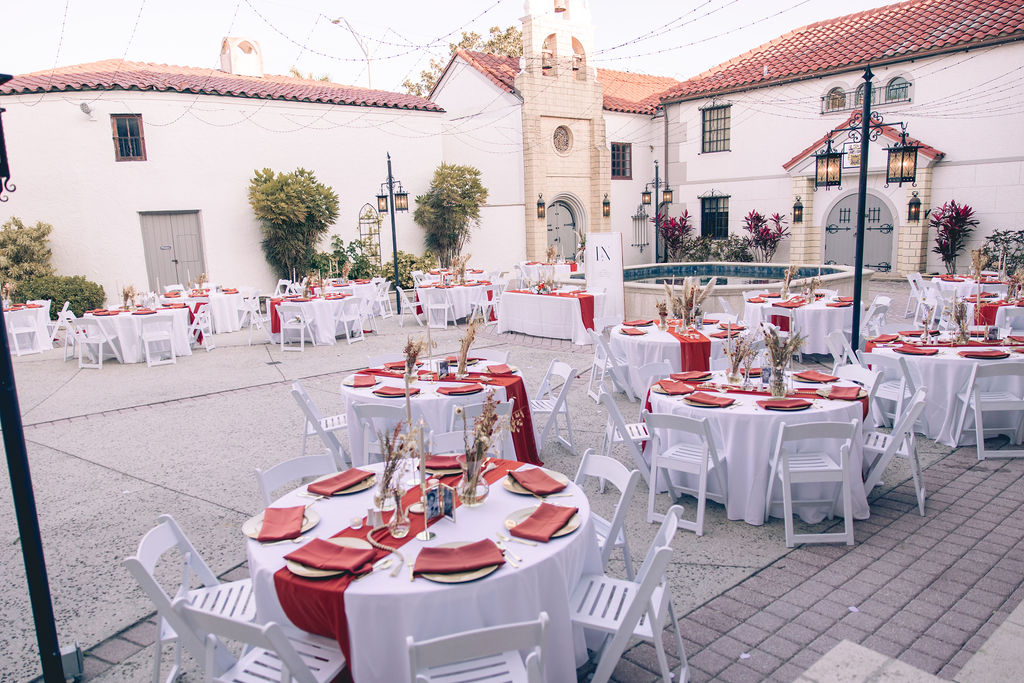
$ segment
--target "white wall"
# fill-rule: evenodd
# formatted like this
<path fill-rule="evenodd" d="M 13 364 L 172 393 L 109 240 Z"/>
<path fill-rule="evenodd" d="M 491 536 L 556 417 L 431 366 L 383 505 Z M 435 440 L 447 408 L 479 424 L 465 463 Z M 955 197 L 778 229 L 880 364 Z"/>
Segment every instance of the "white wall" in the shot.
<path fill-rule="evenodd" d="M 606 136 L 609 150 L 613 142 L 632 144 L 632 180 L 612 178 L 609 196 L 611 204 L 612 230 L 622 233 L 623 264 L 627 266 L 655 262 L 656 231 L 652 222 L 647 224 L 647 233 L 650 244 L 642 250 L 632 246 L 634 242 L 633 216 L 641 202 L 641 195 L 646 184 L 654 180 L 654 160 L 657 153 L 660 163 L 664 140 L 663 118 L 644 115 L 605 111 Z M 654 215 L 653 206 L 645 207 L 649 217 Z M 660 173 L 660 179 L 664 179 L 664 168 Z M 670 211 L 671 215 L 676 215 L 676 211 Z"/>
<path fill-rule="evenodd" d="M 142 290 L 147 284 L 139 211 L 199 210 L 209 279 L 227 285 L 254 285 L 268 291 L 276 281 L 261 251 L 259 227 L 247 200 L 248 185 L 255 169 L 269 168 L 282 172 L 306 167 L 340 196 L 340 216 L 330 232 L 350 241 L 358 236 L 358 213 L 365 202 L 373 204 L 381 182 L 386 179 L 386 152 L 391 151 L 395 178 L 400 179 L 412 198 L 426 190 L 441 152 L 441 113 L 152 92 L 107 91 L 5 96 L 0 101 L 7 110 L 4 122 L 13 180 L 18 189 L 0 209 L 0 221 L 15 214 L 27 222 L 41 220 L 55 225 L 51 238 L 54 265 L 61 274 L 81 274 L 103 285 L 109 297 L 118 285 L 132 284 Z M 109 115 L 122 113 L 142 114 L 147 161 L 115 162 Z M 397 216 L 398 248 L 419 253 L 422 248 L 422 231 L 412 222 L 411 212 Z M 392 248 L 387 220 L 382 230 L 382 256 L 389 261 Z M 90 119 L 78 107 L 86 100 L 94 110 Z"/>

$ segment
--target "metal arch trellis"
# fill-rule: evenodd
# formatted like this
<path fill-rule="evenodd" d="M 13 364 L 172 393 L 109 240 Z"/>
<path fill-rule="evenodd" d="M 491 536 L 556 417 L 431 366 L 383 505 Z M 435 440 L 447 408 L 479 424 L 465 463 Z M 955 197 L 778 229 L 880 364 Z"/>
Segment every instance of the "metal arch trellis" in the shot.
<path fill-rule="evenodd" d="M 360 210 L 358 228 L 360 241 L 363 243 L 366 255 L 375 261 L 378 266 L 382 264 L 381 255 L 380 227 L 382 220 L 377 209 L 367 202 Z"/>

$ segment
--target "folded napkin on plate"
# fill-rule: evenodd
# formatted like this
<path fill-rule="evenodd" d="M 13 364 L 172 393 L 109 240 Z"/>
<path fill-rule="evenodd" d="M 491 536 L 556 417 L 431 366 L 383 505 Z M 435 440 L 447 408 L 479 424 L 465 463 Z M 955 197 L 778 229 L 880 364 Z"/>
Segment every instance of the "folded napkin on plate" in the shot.
<path fill-rule="evenodd" d="M 28 303 L 24 305 L 24 308 L 35 309 L 35 308 L 39 308 L 43 307 L 39 304 Z"/>
<path fill-rule="evenodd" d="M 451 454 L 441 455 L 428 455 L 425 462 L 425 467 L 429 469 L 442 470 L 451 470 L 460 469 L 461 466 L 458 460 L 458 455 Z"/>
<path fill-rule="evenodd" d="M 352 387 L 357 388 L 361 388 L 373 386 L 377 383 L 377 379 L 373 376 L 356 374 L 352 380 Z"/>
<path fill-rule="evenodd" d="M 169 298 L 175 298 L 180 297 L 180 292 L 175 291 L 173 292 L 168 292 L 163 295 L 164 297 Z"/>
<path fill-rule="evenodd" d="M 313 540 L 296 550 L 286 555 L 284 558 L 314 569 L 342 571 L 354 574 L 364 573 L 369 570 L 376 555 L 376 551 L 372 548 L 355 548 L 336 545 L 324 539 L 314 538 Z"/>
<path fill-rule="evenodd" d="M 733 404 L 735 400 L 731 398 L 723 396 L 718 396 L 702 392 L 696 392 L 687 396 L 687 400 L 691 402 L 709 406 L 716 406 L 725 407 Z"/>
<path fill-rule="evenodd" d="M 458 356 L 447 356 L 445 360 L 450 364 L 458 363 Z M 471 363 L 479 361 L 484 360 L 483 358 L 475 357 L 467 357 L 467 363 Z"/>
<path fill-rule="evenodd" d="M 483 390 L 483 385 L 478 383 L 474 383 L 470 384 L 461 384 L 453 386 L 443 386 L 437 388 L 437 393 L 448 395 L 462 395 L 475 393 Z"/>
<path fill-rule="evenodd" d="M 558 481 L 549 475 L 541 468 L 530 468 L 521 470 L 508 472 L 508 476 L 518 483 L 524 488 L 537 495 L 544 496 L 559 492 L 566 488 L 566 484 Z"/>
<path fill-rule="evenodd" d="M 823 373 L 814 370 L 809 370 L 793 374 L 795 378 L 811 382 L 832 382 L 840 379 L 836 376 Z"/>
<path fill-rule="evenodd" d="M 427 574 L 449 574 L 470 571 L 504 564 L 504 555 L 494 542 L 488 538 L 456 548 L 426 547 L 421 549 L 415 561 L 413 570 L 414 575 Z"/>
<path fill-rule="evenodd" d="M 222 289 L 222 293 L 227 294 L 233 294 L 238 293 L 238 290 L 234 288 L 230 288 L 226 289 Z"/>
<path fill-rule="evenodd" d="M 768 293 L 762 294 L 761 296 L 765 298 L 781 298 L 781 293 L 777 292 L 770 292 Z"/>
<path fill-rule="evenodd" d="M 765 299 L 764 299 L 760 297 L 754 297 L 756 298 L 747 299 L 747 302 L 750 303 L 760 304 L 765 303 Z"/>
<path fill-rule="evenodd" d="M 941 276 L 940 280 L 947 282 L 963 282 L 964 279 L 951 276 Z"/>
<path fill-rule="evenodd" d="M 1022 343 L 1024 343 L 1024 336 L 1016 335 L 1008 335 L 1006 338 L 1013 342 Z"/>
<path fill-rule="evenodd" d="M 485 272 L 481 269 L 468 269 L 467 273 L 468 272 L 476 274 L 477 274 Z"/>
<path fill-rule="evenodd" d="M 433 275 L 439 275 L 441 271 L 437 270 L 432 270 L 428 272 Z"/>
<path fill-rule="evenodd" d="M 771 410 L 791 410 L 812 405 L 810 401 L 798 398 L 791 399 L 758 400 L 756 402 L 760 407 Z"/>
<path fill-rule="evenodd" d="M 512 535 L 540 542 L 548 542 L 554 534 L 564 527 L 579 510 L 575 507 L 567 507 L 552 505 L 544 502 L 528 517 L 519 524 L 513 527 L 509 531 Z"/>
<path fill-rule="evenodd" d="M 297 538 L 300 534 L 306 507 L 301 505 L 287 508 L 266 508 L 264 512 L 264 518 L 257 537 L 260 542 L 269 542 Z"/>
<path fill-rule="evenodd" d="M 669 395 L 678 396 L 689 394 L 695 390 L 693 386 L 682 381 L 678 381 L 671 379 L 662 379 L 657 384 L 662 390 Z"/>
<path fill-rule="evenodd" d="M 709 380 L 712 376 L 710 371 L 699 370 L 697 371 L 687 371 L 670 374 L 671 379 L 681 381 L 694 381 Z"/>
<path fill-rule="evenodd" d="M 723 331 L 711 334 L 709 336 L 714 338 L 721 339 L 725 339 L 729 337 L 734 337 L 740 334 L 740 330 L 735 330 L 733 331 Z"/>
<path fill-rule="evenodd" d="M 307 492 L 318 495 L 329 496 L 352 487 L 374 475 L 373 473 L 355 468 L 353 468 L 317 482 L 312 483 L 307 486 Z"/>
<path fill-rule="evenodd" d="M 624 334 L 631 336 L 640 336 L 646 334 L 646 332 L 642 330 L 638 329 L 634 327 L 622 327 L 620 331 L 623 335 Z"/>
<path fill-rule="evenodd" d="M 488 365 L 486 369 L 488 373 L 496 375 L 506 375 L 513 374 L 513 369 L 506 364 L 497 364 L 495 365 Z"/>
<path fill-rule="evenodd" d="M 353 281 L 357 284 L 366 284 L 370 283 L 370 280 L 366 279 L 357 279 Z"/>
<path fill-rule="evenodd" d="M 295 302 L 299 303 L 304 302 L 308 302 L 312 300 L 311 298 L 303 297 L 299 297 L 297 298 L 290 298 L 289 301 L 291 302 Z"/>
<path fill-rule="evenodd" d="M 838 299 L 839 302 L 847 302 L 852 303 L 854 299 L 852 296 L 839 296 Z"/>
<path fill-rule="evenodd" d="M 762 372 L 762 368 L 755 368 L 751 367 L 749 373 L 749 377 L 757 377 L 761 376 Z M 746 370 L 744 369 L 740 371 L 746 374 Z"/>
<path fill-rule="evenodd" d="M 902 345 L 893 349 L 897 352 L 910 355 L 924 355 L 929 356 L 937 354 L 939 350 L 936 348 L 923 348 L 910 345 Z"/>
<path fill-rule="evenodd" d="M 645 326 L 653 324 L 654 320 L 650 319 L 643 320 L 643 319 L 624 321 L 622 324 L 625 326 L 636 327 L 641 326 Z"/>
<path fill-rule="evenodd" d="M 384 386 L 373 391 L 374 394 L 383 397 L 397 397 L 406 395 L 406 391 L 404 387 Z M 412 396 L 417 394 L 421 391 L 416 387 L 410 387 L 407 395 Z"/>
<path fill-rule="evenodd" d="M 898 335 L 894 334 L 883 334 L 870 340 L 871 342 L 876 343 L 887 343 L 895 341 L 898 339 Z"/>
<path fill-rule="evenodd" d="M 744 330 L 746 329 L 745 325 L 732 323 L 721 323 L 717 326 L 724 330 Z M 705 324 L 710 324 L 706 321 L 705 319 Z"/>
<path fill-rule="evenodd" d="M 860 387 L 856 386 L 851 387 L 847 386 L 832 386 L 827 398 L 841 400 L 854 400 L 858 399 L 861 391 Z"/>
<path fill-rule="evenodd" d="M 134 310 L 133 315 L 149 315 L 154 314 L 158 311 L 149 309 L 139 309 L 135 311 Z"/>
<path fill-rule="evenodd" d="M 794 299 L 774 304 L 774 306 L 786 308 L 793 309 L 804 306 L 805 302 L 801 299 Z"/>
<path fill-rule="evenodd" d="M 905 331 L 900 331 L 897 333 L 901 336 L 910 337 L 915 337 L 922 336 L 924 330 L 909 330 Z"/>
<path fill-rule="evenodd" d="M 406 366 L 406 361 L 393 361 L 384 363 L 383 367 L 388 370 L 405 370 Z"/>
<path fill-rule="evenodd" d="M 1008 357 L 1010 353 L 997 349 L 981 349 L 977 350 L 969 350 L 957 352 L 959 356 L 966 358 L 979 359 L 1000 359 Z"/>
<path fill-rule="evenodd" d="M 851 307 L 853 303 L 849 302 L 830 302 L 825 304 L 828 307 L 840 308 L 841 307 Z"/>

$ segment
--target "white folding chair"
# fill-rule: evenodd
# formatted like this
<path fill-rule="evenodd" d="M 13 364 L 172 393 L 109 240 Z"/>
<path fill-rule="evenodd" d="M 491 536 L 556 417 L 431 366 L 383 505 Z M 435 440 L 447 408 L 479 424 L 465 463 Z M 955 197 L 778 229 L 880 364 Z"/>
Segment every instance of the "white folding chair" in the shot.
<path fill-rule="evenodd" d="M 210 310 L 210 304 L 207 302 L 201 302 L 197 304 L 192 316 L 192 321 L 188 328 L 188 337 L 191 346 L 202 345 L 208 352 L 214 348 L 212 320 Z"/>
<path fill-rule="evenodd" d="M 835 374 L 838 369 L 845 365 L 852 364 L 863 367 L 860 362 L 849 343 L 847 336 L 842 330 L 832 330 L 826 336 L 826 345 L 834 360 L 832 374 Z"/>
<path fill-rule="evenodd" d="M 24 353 L 38 353 L 42 350 L 39 338 L 39 331 L 34 321 L 27 316 L 11 316 L 6 322 L 6 331 L 11 348 L 16 356 L 20 356 Z M 25 342 L 19 341 L 19 337 L 23 337 Z M 21 350 L 24 345 L 25 351 Z"/>
<path fill-rule="evenodd" d="M 631 372 L 635 379 L 641 393 L 637 396 L 640 401 L 640 414 L 644 409 L 644 405 L 651 387 L 655 382 L 668 377 L 672 372 L 671 364 L 667 361 L 655 361 L 636 368 L 631 368 Z"/>
<path fill-rule="evenodd" d="M 772 457 L 765 502 L 765 521 L 769 519 L 772 494 L 776 479 L 780 480 L 783 498 L 786 547 L 792 547 L 797 543 L 844 543 L 852 546 L 854 542 L 850 462 L 850 453 L 859 421 L 855 419 L 848 422 L 815 422 L 799 424 L 781 424 Z M 844 520 L 844 531 L 840 533 L 811 533 L 795 534 L 794 529 L 794 505 L 793 484 L 815 484 L 830 483 L 838 485 L 835 494 L 829 498 L 799 501 L 803 504 L 828 504 L 830 520 L 837 503 L 841 502 Z M 827 445 L 823 448 L 820 441 L 826 441 Z"/>
<path fill-rule="evenodd" d="M 335 322 L 335 332 L 344 331 L 348 344 L 365 339 L 364 333 L 365 311 L 368 301 L 357 296 L 350 296 L 340 301 L 336 307 Z"/>
<path fill-rule="evenodd" d="M 870 407 L 874 402 L 877 389 L 882 379 L 882 373 L 865 367 L 858 364 L 842 365 L 832 373 L 841 379 L 853 382 L 860 385 L 867 394 L 866 398 Z"/>
<path fill-rule="evenodd" d="M 510 357 L 510 351 L 496 348 L 473 348 L 469 355 L 482 360 L 478 361 L 485 366 L 487 365 L 508 364 Z"/>
<path fill-rule="evenodd" d="M 186 291 L 184 286 L 176 283 L 177 284 L 171 284 L 164 287 L 164 293 L 179 292 L 184 292 Z"/>
<path fill-rule="evenodd" d="M 629 379 L 629 368 L 624 358 L 620 358 L 614 355 L 608 342 L 601 333 L 594 330 L 586 330 L 592 341 L 594 353 L 587 392 L 590 397 L 598 402 L 600 393 L 606 386 L 606 379 L 610 376 L 612 389 L 624 392 L 629 400 L 635 400 Z"/>
<path fill-rule="evenodd" d="M 651 461 L 651 476 L 648 501 L 647 519 L 649 523 L 662 521 L 665 516 L 655 511 L 655 499 L 659 491 L 659 471 L 664 470 L 666 474 L 665 479 L 670 497 L 674 500 L 679 498 L 677 491 L 684 492 L 697 498 L 696 520 L 692 521 L 679 520 L 679 526 L 695 532 L 698 537 L 703 535 L 704 516 L 707 498 L 727 505 L 727 478 L 726 463 L 719 459 L 712 435 L 706 418 L 697 419 L 678 415 L 650 413 L 644 411 L 643 420 L 651 437 L 651 444 L 649 450 Z M 697 476 L 698 482 L 697 487 L 675 486 L 670 475 L 672 471 Z M 669 447 L 665 441 L 669 433 L 684 437 L 677 443 Z M 709 489 L 709 473 L 714 475 L 717 490 Z"/>
<path fill-rule="evenodd" d="M 229 616 L 201 611 L 183 599 L 174 600 L 172 608 L 182 621 L 197 633 L 205 634 L 205 673 L 207 682 L 230 683 L 276 682 L 285 683 L 327 683 L 335 678 L 345 666 L 345 659 L 336 642 L 331 639 L 293 629 L 286 630 L 275 622 L 259 625 L 236 619 Z M 238 658 L 231 656 L 227 669 L 216 664 L 217 653 L 228 651 L 222 639 L 245 645 Z"/>
<path fill-rule="evenodd" d="M 635 490 L 641 478 L 639 470 L 630 470 L 613 458 L 597 454 L 593 449 L 587 449 L 584 454 L 574 480 L 577 485 L 582 485 L 588 476 L 596 478 L 600 481 L 600 489 L 603 494 L 604 482 L 610 482 L 619 490 L 619 498 L 610 519 L 605 519 L 592 511 L 591 515 L 601 552 L 602 566 L 606 571 L 612 551 L 617 548 L 621 548 L 625 565 L 626 578 L 633 579 L 634 575 L 627 537 L 624 530 L 624 522 Z"/>
<path fill-rule="evenodd" d="M 281 352 L 292 351 L 303 352 L 307 333 L 311 342 L 315 346 L 315 334 L 312 326 L 312 322 L 303 312 L 302 307 L 299 303 L 289 302 L 282 302 L 277 307 L 277 312 L 280 322 L 280 348 Z M 294 334 L 288 333 L 297 333 L 299 346 L 290 345 L 289 337 L 294 338 Z"/>
<path fill-rule="evenodd" d="M 258 330 L 263 333 L 268 341 L 272 341 L 269 328 L 270 318 L 263 310 L 261 306 L 261 299 L 257 293 L 252 296 L 243 298 L 242 303 L 239 309 L 240 313 L 240 325 L 244 327 L 248 326 L 248 345 L 252 346 L 253 340 L 253 330 Z"/>
<path fill-rule="evenodd" d="M 82 317 L 78 322 L 81 331 L 76 337 L 76 344 L 78 348 L 79 368 L 92 368 L 101 369 L 108 350 L 113 357 L 122 362 L 119 340 L 117 335 L 109 335 L 96 318 Z M 87 354 L 91 359 L 95 357 L 95 362 L 86 361 Z"/>
<path fill-rule="evenodd" d="M 147 366 L 151 367 L 159 365 L 176 364 L 176 358 L 173 347 L 172 335 L 173 329 L 173 321 L 171 317 L 154 315 L 145 317 L 141 321 L 140 339 L 144 347 Z M 167 358 L 161 357 L 166 353 Z"/>
<path fill-rule="evenodd" d="M 468 320 L 473 321 L 478 315 L 485 325 L 496 324 L 497 320 L 491 320 L 494 313 L 496 303 L 493 285 L 481 285 L 474 288 L 474 297 L 471 304 L 471 308 Z"/>
<path fill-rule="evenodd" d="M 607 683 L 631 638 L 636 637 L 654 645 L 663 681 L 688 681 L 688 665 L 677 619 L 672 604 L 672 592 L 667 580 L 666 569 L 673 553 L 671 545 L 682 510 L 678 505 L 668 511 L 634 580 L 623 580 L 610 577 L 605 574 L 586 574 L 580 577 L 570 598 L 571 622 L 589 631 L 604 635 L 603 643 L 595 655 L 598 662 L 591 683 Z M 671 619 L 672 633 L 681 667 L 676 673 L 670 670 L 664 644 L 663 632 L 668 619 Z"/>
<path fill-rule="evenodd" d="M 719 296 L 716 299 L 719 308 L 722 312 L 726 314 L 735 316 L 734 312 L 727 298 Z"/>
<path fill-rule="evenodd" d="M 449 414 L 447 422 L 449 431 L 462 431 L 464 419 L 467 429 L 471 430 L 475 420 L 481 415 L 484 404 L 484 400 L 466 403 L 462 405 L 453 404 L 449 406 Z M 500 417 L 510 417 L 514 409 L 514 397 L 507 401 L 496 404 L 495 413 Z M 461 414 L 456 412 L 456 408 L 461 409 Z"/>
<path fill-rule="evenodd" d="M 426 306 L 427 325 L 434 328 L 447 328 L 450 320 L 452 324 L 457 326 L 457 320 L 454 307 L 448 289 L 432 289 L 427 297 Z"/>
<path fill-rule="evenodd" d="M 862 337 L 872 337 L 881 335 L 887 322 L 887 315 L 891 302 L 891 298 L 878 295 L 871 304 L 865 313 L 861 327 Z M 890 303 L 885 303 L 884 299 L 888 299 Z"/>
<path fill-rule="evenodd" d="M 877 426 L 889 426 L 899 419 L 906 402 L 917 390 L 906 358 L 879 353 L 868 353 L 858 352 L 858 356 L 864 364 L 882 373 L 875 392 L 875 400 L 871 402 L 871 413 Z"/>
<path fill-rule="evenodd" d="M 264 507 L 270 506 L 274 499 L 271 494 L 286 484 L 305 478 L 331 474 L 338 471 L 338 467 L 332 454 L 327 452 L 316 455 L 302 456 L 282 462 L 264 470 L 258 468 L 254 470 L 258 487 Z"/>
<path fill-rule="evenodd" d="M 401 353 L 390 353 L 373 356 L 369 359 L 368 368 L 383 368 L 386 363 L 396 362 L 405 360 L 405 355 Z"/>
<path fill-rule="evenodd" d="M 1001 312 L 1005 316 L 1004 321 L 1005 332 L 1010 334 L 1024 332 L 1024 308 L 1012 307 L 1004 307 Z"/>
<path fill-rule="evenodd" d="M 396 287 L 400 297 L 401 313 L 399 321 L 400 325 L 404 327 L 404 320 L 406 315 L 411 315 L 420 327 L 424 324 L 421 318 L 421 314 L 416 311 L 416 305 L 409 301 L 407 291 L 400 287 Z"/>
<path fill-rule="evenodd" d="M 1005 434 L 1010 437 L 1010 444 L 1021 444 L 1024 437 L 1024 394 L 1008 387 L 1007 383 L 1018 386 L 1024 384 L 1024 360 L 977 363 L 967 386 L 967 397 L 961 415 L 972 409 L 974 417 L 973 429 L 966 426 L 966 418 L 962 417 L 958 425 L 958 443 L 964 432 L 974 432 L 976 436 L 978 459 L 982 460 L 993 457 L 1004 458 L 1015 458 L 1024 457 L 1024 449 L 1004 450 L 993 451 L 986 448 L 985 443 L 986 435 Z M 1012 413 L 1003 426 L 984 425 L 985 413 Z"/>
<path fill-rule="evenodd" d="M 401 405 L 385 405 L 369 403 L 361 403 L 353 406 L 363 445 L 363 457 L 361 462 L 352 462 L 356 466 L 363 466 L 380 459 L 382 454 L 379 434 L 392 434 L 396 425 L 405 420 L 405 408 Z M 350 440 L 355 437 L 350 428 Z"/>
<path fill-rule="evenodd" d="M 406 638 L 411 679 L 415 683 L 467 683 L 481 681 L 538 683 L 543 680 L 542 663 L 543 645 L 549 619 L 546 612 L 541 612 L 537 620 L 478 629 L 417 642 L 411 635 Z M 525 661 L 520 652 L 527 652 Z"/>
<path fill-rule="evenodd" d="M 297 282 L 288 282 L 287 287 L 286 295 L 302 295 L 308 281 L 308 276 Z"/>
<path fill-rule="evenodd" d="M 570 415 L 567 399 L 572 382 L 576 375 L 576 371 L 566 363 L 553 359 L 534 397 L 530 402 L 530 409 L 534 419 L 534 426 L 538 426 L 538 417 L 545 417 L 543 426 L 537 431 L 540 448 L 547 444 L 549 434 L 553 430 L 555 439 L 568 449 L 571 454 L 576 455 Z M 564 417 L 567 437 L 562 437 L 558 420 L 559 415 Z M 561 383 L 556 385 L 554 380 L 561 379 Z"/>
<path fill-rule="evenodd" d="M 910 286 L 910 292 L 908 298 L 904 317 L 907 318 L 916 313 L 917 309 L 922 305 L 924 297 L 924 283 L 921 275 L 918 271 L 917 273 L 910 273 L 906 276 Z"/>
<path fill-rule="evenodd" d="M 217 578 L 170 515 L 160 515 L 158 525 L 145 534 L 140 543 L 136 554 L 122 562 L 156 607 L 158 618 L 154 660 L 153 681 L 159 683 L 163 646 L 168 643 L 174 646 L 174 664 L 166 680 L 169 683 L 177 678 L 181 662 L 182 645 L 199 661 L 205 657 L 209 667 L 222 671 L 230 666 L 230 654 L 222 648 L 207 652 L 201 633 L 182 620 L 179 613 L 172 609 L 172 597 L 154 577 L 154 567 L 170 551 L 175 550 L 181 555 L 180 585 L 173 590 L 174 598 L 191 605 L 196 609 L 250 622 L 256 616 L 256 606 L 253 598 L 251 578 L 221 584 Z M 201 584 L 199 588 L 191 588 L 193 577 Z"/>
<path fill-rule="evenodd" d="M 65 363 L 69 358 L 76 358 L 81 350 L 78 345 L 78 341 L 85 336 L 85 330 L 78 324 L 78 320 L 73 311 L 67 311 L 65 335 L 64 340 L 64 359 Z"/>
<path fill-rule="evenodd" d="M 63 328 L 66 330 L 67 316 L 70 312 L 70 302 L 66 300 L 62 308 L 57 314 L 55 319 L 47 323 L 47 330 L 51 345 L 56 341 L 59 330 Z M 47 307 L 49 307 L 50 301 L 46 301 Z"/>
<path fill-rule="evenodd" d="M 331 454 L 335 461 L 335 467 L 339 469 L 347 466 L 350 461 L 349 455 L 336 434 L 343 431 L 347 431 L 348 427 L 346 413 L 324 417 L 303 387 L 300 382 L 294 382 L 292 386 L 292 395 L 303 414 L 305 421 L 303 438 L 302 455 L 306 455 L 306 444 L 309 437 L 315 435 L 319 438 L 325 449 Z"/>
<path fill-rule="evenodd" d="M 376 284 L 376 293 L 375 304 L 379 311 L 381 319 L 389 318 L 394 316 L 394 310 L 391 301 L 391 281 L 381 278 Z"/>
<path fill-rule="evenodd" d="M 608 417 L 606 421 L 605 434 L 602 444 L 602 455 L 609 456 L 614 443 L 623 443 L 631 456 L 645 482 L 650 484 L 650 466 L 643 453 L 642 444 L 650 438 L 646 426 L 643 422 L 633 423 L 626 423 L 612 395 L 603 390 L 600 395 L 599 402 L 607 411 Z"/>
<path fill-rule="evenodd" d="M 916 448 L 914 425 L 925 408 L 926 389 L 922 386 L 915 393 L 908 403 L 901 417 L 896 423 L 890 433 L 875 431 L 864 433 L 862 448 L 864 456 L 864 466 L 863 470 L 865 491 L 869 492 L 876 486 L 882 483 L 880 479 L 894 456 L 898 456 L 908 461 L 915 489 L 920 515 L 924 516 L 926 494 L 920 471 L 920 464 Z"/>

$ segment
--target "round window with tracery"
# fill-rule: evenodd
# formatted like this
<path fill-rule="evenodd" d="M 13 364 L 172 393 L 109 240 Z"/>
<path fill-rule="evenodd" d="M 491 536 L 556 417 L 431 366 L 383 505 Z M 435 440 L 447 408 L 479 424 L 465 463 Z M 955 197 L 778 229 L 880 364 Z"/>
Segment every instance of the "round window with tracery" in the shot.
<path fill-rule="evenodd" d="M 555 149 L 560 153 L 566 153 L 571 149 L 572 139 L 571 133 L 567 127 L 563 126 L 559 126 L 554 130 L 553 137 L 553 144 Z"/>

